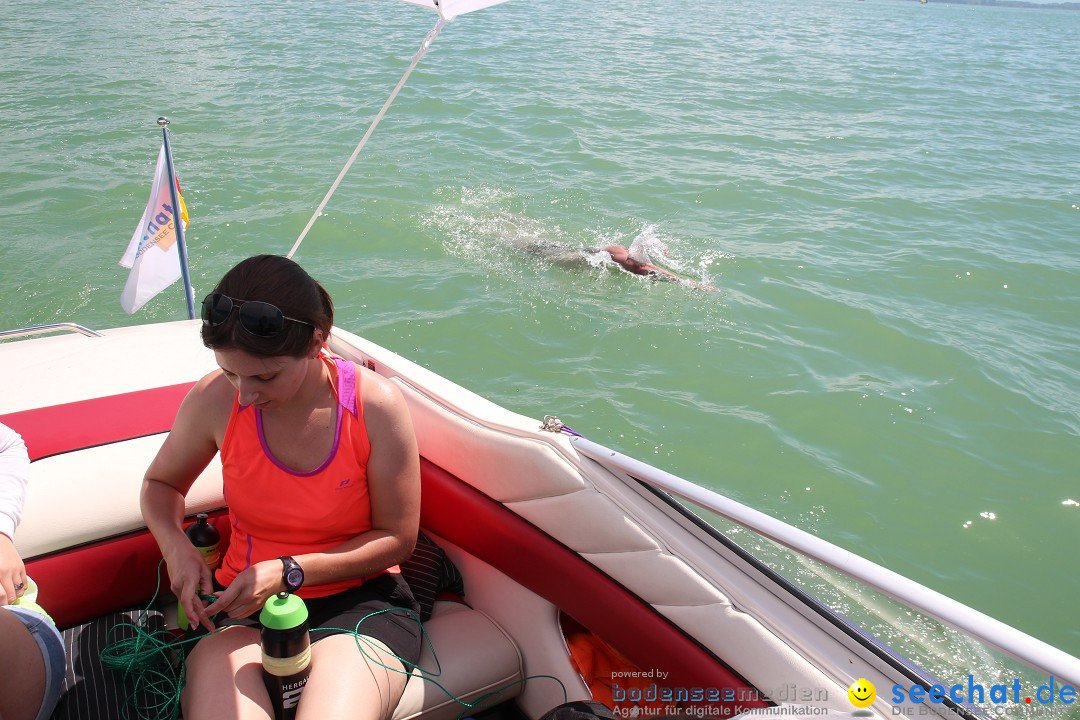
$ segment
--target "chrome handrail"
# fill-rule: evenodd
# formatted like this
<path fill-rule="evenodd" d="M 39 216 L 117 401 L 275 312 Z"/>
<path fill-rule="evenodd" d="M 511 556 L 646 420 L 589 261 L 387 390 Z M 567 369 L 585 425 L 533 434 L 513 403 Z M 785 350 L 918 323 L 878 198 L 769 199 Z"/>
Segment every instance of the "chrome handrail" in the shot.
<path fill-rule="evenodd" d="M 687 500 L 787 547 L 825 564 L 876 589 L 926 615 L 958 629 L 1031 667 L 1073 684 L 1080 684 L 1080 659 L 894 572 L 786 523 L 717 493 L 581 437 L 573 437 L 569 440 L 579 452 L 603 465 L 619 470 L 653 487 L 661 489 Z"/>
<path fill-rule="evenodd" d="M 0 331 L 0 339 L 4 339 L 29 336 L 51 332 L 72 332 L 81 334 L 88 337 L 103 337 L 103 334 L 74 323 L 64 322 L 62 323 L 56 323 L 32 326 L 10 330 Z"/>

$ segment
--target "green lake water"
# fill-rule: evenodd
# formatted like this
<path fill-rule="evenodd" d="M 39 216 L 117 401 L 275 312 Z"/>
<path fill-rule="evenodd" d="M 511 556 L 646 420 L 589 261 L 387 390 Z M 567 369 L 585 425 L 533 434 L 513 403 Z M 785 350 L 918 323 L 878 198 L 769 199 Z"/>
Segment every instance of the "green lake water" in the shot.
<path fill-rule="evenodd" d="M 526 416 L 554 414 L 590 438 L 707 486 L 867 557 L 1079 656 L 1080 539 L 1080 13 L 874 0 L 511 2 L 451 22 L 418 68 L 296 256 L 336 299 L 338 323 Z M 117 304 L 127 273 L 117 265 L 146 201 L 160 139 L 155 117 L 171 117 L 174 154 L 191 217 L 187 240 L 199 298 L 233 263 L 252 253 L 286 253 L 435 20 L 434 13 L 388 0 L 349 3 L 259 2 L 62 3 L 9 0 L 0 15 L 0 327 L 68 320 L 98 328 L 179 319 L 184 306 L 178 285 L 130 317 Z M 581 247 L 633 243 L 667 268 L 720 288 L 715 294 L 642 279 L 602 264 L 568 268 L 547 263 L 519 249 L 532 238 Z"/>

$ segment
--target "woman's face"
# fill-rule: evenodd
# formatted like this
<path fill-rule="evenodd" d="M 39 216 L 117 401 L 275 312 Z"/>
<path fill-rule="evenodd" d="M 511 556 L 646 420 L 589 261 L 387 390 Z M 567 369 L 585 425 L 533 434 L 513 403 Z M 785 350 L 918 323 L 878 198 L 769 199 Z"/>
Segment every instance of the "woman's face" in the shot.
<path fill-rule="evenodd" d="M 293 398 L 305 379 L 311 361 L 310 357 L 299 358 L 288 356 L 279 356 L 264 358 L 251 355 L 241 350 L 215 350 L 215 357 L 225 376 L 238 392 L 241 405 L 253 405 L 262 410 L 271 410 L 281 407 Z"/>

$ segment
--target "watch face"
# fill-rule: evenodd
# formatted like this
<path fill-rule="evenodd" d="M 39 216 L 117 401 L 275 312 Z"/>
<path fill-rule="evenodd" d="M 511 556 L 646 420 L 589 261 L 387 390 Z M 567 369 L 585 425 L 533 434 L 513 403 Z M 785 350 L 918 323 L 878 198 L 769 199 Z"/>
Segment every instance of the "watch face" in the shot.
<path fill-rule="evenodd" d="M 293 589 L 297 589 L 302 585 L 304 578 L 303 570 L 298 567 L 296 567 L 288 570 L 285 577 L 286 584 Z"/>

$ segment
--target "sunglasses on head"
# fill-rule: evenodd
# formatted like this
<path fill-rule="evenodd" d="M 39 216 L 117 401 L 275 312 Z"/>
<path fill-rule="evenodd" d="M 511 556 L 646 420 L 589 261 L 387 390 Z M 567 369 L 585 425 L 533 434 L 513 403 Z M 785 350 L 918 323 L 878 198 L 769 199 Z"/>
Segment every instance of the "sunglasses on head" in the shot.
<path fill-rule="evenodd" d="M 278 307 L 266 302 L 237 300 L 221 293 L 211 293 L 205 297 L 202 303 L 202 319 L 205 325 L 216 327 L 226 322 L 236 308 L 241 326 L 245 331 L 260 337 L 273 337 L 284 330 L 286 320 L 316 328 L 312 323 L 286 316 Z"/>

